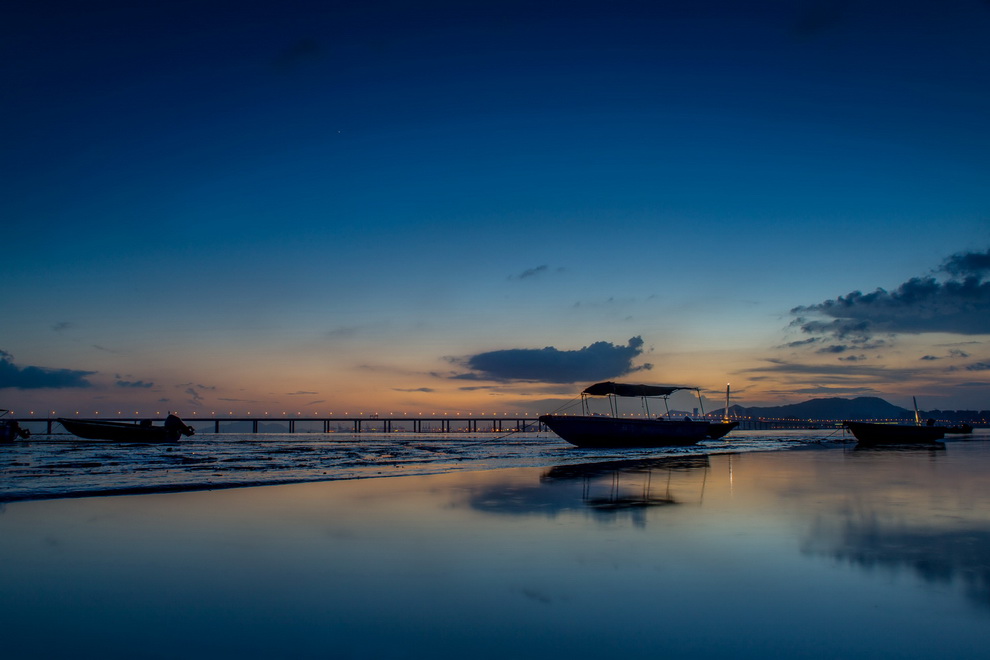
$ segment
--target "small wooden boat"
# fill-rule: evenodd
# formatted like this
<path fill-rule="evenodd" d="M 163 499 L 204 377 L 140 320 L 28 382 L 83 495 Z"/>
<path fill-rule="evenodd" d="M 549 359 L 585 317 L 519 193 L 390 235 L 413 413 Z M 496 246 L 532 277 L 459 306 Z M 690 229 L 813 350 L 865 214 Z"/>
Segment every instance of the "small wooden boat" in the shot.
<path fill-rule="evenodd" d="M 189 436 L 194 435 L 194 429 L 183 422 L 176 415 L 170 414 L 166 419 L 163 426 L 154 426 L 150 420 L 145 420 L 139 423 L 117 422 L 101 420 L 86 420 L 58 418 L 58 422 L 70 433 L 84 439 L 144 443 L 177 442 L 182 435 Z"/>
<path fill-rule="evenodd" d="M 538 420 L 567 442 L 582 448 L 645 448 L 692 445 L 704 439 L 722 437 L 734 428 L 739 422 L 714 423 L 702 420 L 653 418 L 649 416 L 648 399 L 655 398 L 666 400 L 675 390 L 697 390 L 700 402 L 700 389 L 695 387 L 639 385 L 604 382 L 589 386 L 581 394 L 584 415 L 565 415 L 553 414 L 540 416 Z M 615 401 L 615 397 L 640 397 L 647 412 L 647 419 L 618 417 Z M 611 415 L 591 414 L 588 407 L 588 396 L 601 396 L 609 398 Z"/>
<path fill-rule="evenodd" d="M 942 440 L 947 430 L 945 427 L 935 425 L 934 420 L 930 419 L 926 423 L 922 424 L 916 398 L 913 397 L 915 416 L 915 425 L 899 424 L 890 424 L 844 421 L 843 425 L 851 431 L 861 445 L 935 444 Z"/>
<path fill-rule="evenodd" d="M 936 443 L 944 438 L 946 428 L 939 426 L 871 423 L 851 421 L 843 421 L 844 426 L 850 430 L 859 443 L 866 445 L 891 444 L 915 444 Z"/>

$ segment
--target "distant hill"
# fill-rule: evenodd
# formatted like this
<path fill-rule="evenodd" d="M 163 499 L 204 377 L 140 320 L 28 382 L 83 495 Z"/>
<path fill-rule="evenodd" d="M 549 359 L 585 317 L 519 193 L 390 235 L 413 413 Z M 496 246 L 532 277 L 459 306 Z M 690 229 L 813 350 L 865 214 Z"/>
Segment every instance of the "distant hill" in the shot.
<path fill-rule="evenodd" d="M 853 399 L 831 398 L 812 399 L 801 403 L 771 407 L 754 407 L 730 406 L 730 417 L 749 417 L 769 419 L 816 419 L 827 420 L 888 419 L 913 418 L 913 411 L 898 407 L 880 398 L 874 397 L 858 397 Z M 721 416 L 724 409 L 714 413 Z"/>

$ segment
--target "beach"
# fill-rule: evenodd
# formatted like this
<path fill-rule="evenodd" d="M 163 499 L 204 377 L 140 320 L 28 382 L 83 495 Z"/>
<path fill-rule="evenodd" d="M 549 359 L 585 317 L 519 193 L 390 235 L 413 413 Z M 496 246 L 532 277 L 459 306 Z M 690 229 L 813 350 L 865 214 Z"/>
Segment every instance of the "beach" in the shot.
<path fill-rule="evenodd" d="M 42 494 L 9 498 L 0 511 L 0 630 L 5 657 L 321 657 L 348 658 L 481 657 L 734 657 L 877 658 L 983 657 L 990 635 L 990 436 L 983 431 L 936 448 L 862 450 L 853 443 L 786 439 L 787 450 L 694 451 L 595 455 L 558 447 L 520 451 L 506 463 L 493 458 L 411 462 L 409 475 L 380 457 L 360 475 L 335 473 L 329 482 L 301 474 L 299 483 L 163 489 L 145 494 L 84 496 L 84 491 Z"/>

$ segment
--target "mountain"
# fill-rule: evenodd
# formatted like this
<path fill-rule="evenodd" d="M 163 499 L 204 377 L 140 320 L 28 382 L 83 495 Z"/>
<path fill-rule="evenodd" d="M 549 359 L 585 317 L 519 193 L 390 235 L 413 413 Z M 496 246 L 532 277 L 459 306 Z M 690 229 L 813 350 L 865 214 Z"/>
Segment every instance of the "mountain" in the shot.
<path fill-rule="evenodd" d="M 831 398 L 814 399 L 800 403 L 773 407 L 754 407 L 730 406 L 731 417 L 748 417 L 768 419 L 816 419 L 827 420 L 890 419 L 913 418 L 913 412 L 897 406 L 877 397 L 858 397 L 853 399 Z M 714 413 L 722 416 L 722 409 Z"/>

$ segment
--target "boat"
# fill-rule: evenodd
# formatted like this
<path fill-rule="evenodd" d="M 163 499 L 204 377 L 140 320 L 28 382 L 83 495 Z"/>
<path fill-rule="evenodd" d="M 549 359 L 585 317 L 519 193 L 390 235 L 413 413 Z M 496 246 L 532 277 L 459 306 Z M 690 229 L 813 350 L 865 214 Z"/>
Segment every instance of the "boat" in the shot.
<path fill-rule="evenodd" d="M 891 424 L 854 421 L 844 421 L 843 425 L 850 430 L 859 443 L 863 445 L 921 444 L 936 443 L 944 438 L 946 427 L 935 425 L 934 420 L 928 420 L 926 424 L 921 424 L 920 415 L 915 397 L 914 401 L 915 413 L 915 421 L 914 425 L 906 424 Z"/>
<path fill-rule="evenodd" d="M 860 444 L 868 445 L 889 444 L 913 444 L 936 443 L 944 438 L 945 428 L 940 426 L 893 424 L 874 423 L 853 421 L 844 421 L 843 425 L 850 430 Z"/>
<path fill-rule="evenodd" d="M 162 426 L 156 426 L 149 420 L 143 420 L 139 423 L 119 422 L 100 420 L 87 420 L 59 418 L 56 420 L 70 433 L 84 439 L 143 443 L 176 442 L 183 436 L 192 436 L 195 431 L 174 414 L 169 414 Z"/>
<path fill-rule="evenodd" d="M 21 427 L 17 421 L 13 419 L 2 419 L 2 417 L 7 415 L 11 411 L 5 410 L 0 410 L 0 443 L 10 443 L 20 439 L 27 439 L 30 435 L 30 431 Z"/>
<path fill-rule="evenodd" d="M 945 433 L 950 434 L 970 434 L 973 432 L 973 428 L 971 424 L 967 423 L 960 424 L 948 427 L 945 428 Z"/>
<path fill-rule="evenodd" d="M 659 398 L 666 402 L 671 393 L 681 390 L 695 390 L 701 402 L 700 389 L 695 387 L 623 384 L 609 381 L 590 385 L 581 393 L 582 415 L 547 414 L 539 417 L 539 421 L 567 442 L 582 448 L 644 448 L 693 445 L 705 439 L 723 437 L 739 423 L 727 421 L 717 423 L 687 418 L 680 420 L 650 416 L 648 400 Z M 618 415 L 616 398 L 640 398 L 646 411 L 646 418 L 623 418 Z M 589 397 L 604 397 L 608 399 L 611 414 L 591 414 L 589 407 Z"/>

